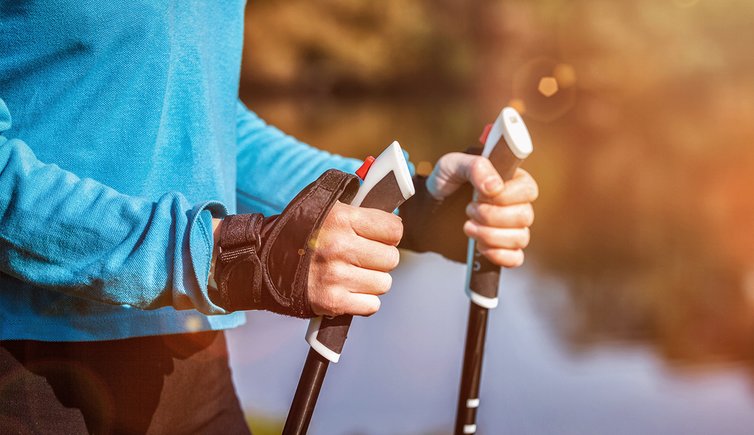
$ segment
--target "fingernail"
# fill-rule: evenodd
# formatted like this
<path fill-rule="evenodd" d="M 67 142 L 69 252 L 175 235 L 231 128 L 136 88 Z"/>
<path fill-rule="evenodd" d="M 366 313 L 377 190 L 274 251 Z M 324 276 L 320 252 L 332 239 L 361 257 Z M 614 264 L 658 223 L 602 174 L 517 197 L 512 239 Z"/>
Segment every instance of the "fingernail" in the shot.
<path fill-rule="evenodd" d="M 503 187 L 503 183 L 501 179 L 497 177 L 491 177 L 483 184 L 487 194 L 491 194 L 493 195 L 498 193 Z"/>

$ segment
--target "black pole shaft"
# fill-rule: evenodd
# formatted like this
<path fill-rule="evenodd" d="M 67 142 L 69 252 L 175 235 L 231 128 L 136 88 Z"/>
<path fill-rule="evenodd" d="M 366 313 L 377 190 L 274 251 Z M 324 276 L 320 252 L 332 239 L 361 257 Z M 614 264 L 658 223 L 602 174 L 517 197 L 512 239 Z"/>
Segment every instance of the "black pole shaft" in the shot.
<path fill-rule="evenodd" d="M 310 349 L 307 356 L 298 385 L 282 434 L 285 435 L 302 435 L 306 434 L 310 423 L 329 363 L 329 361 L 314 350 Z"/>
<path fill-rule="evenodd" d="M 477 433 L 476 418 L 480 397 L 479 392 L 489 310 L 497 305 L 500 268 L 487 259 L 477 250 L 474 242 L 470 241 L 469 249 L 473 249 L 473 255 L 467 265 L 470 273 L 466 289 L 471 299 L 468 322 L 461 382 L 456 416 L 455 435 L 469 435 Z M 518 167 L 531 152 L 531 145 L 525 125 L 516 111 L 506 107 L 495 122 L 487 128 L 480 139 L 484 144 L 487 157 L 506 183 L 513 178 Z M 490 134 L 497 135 L 490 138 Z"/>
<path fill-rule="evenodd" d="M 459 435 L 474 433 L 470 428 L 475 428 L 477 411 L 479 404 L 479 392 L 488 316 L 489 310 L 470 302 L 463 367 L 457 410 L 455 429 L 454 434 Z"/>

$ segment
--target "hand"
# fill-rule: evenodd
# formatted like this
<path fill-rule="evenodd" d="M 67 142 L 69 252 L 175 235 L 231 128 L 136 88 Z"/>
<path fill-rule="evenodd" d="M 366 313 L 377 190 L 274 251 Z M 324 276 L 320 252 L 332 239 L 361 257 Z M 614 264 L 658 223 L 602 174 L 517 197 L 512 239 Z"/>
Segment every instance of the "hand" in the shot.
<path fill-rule="evenodd" d="M 518 169 L 512 179 L 505 184 L 488 159 L 483 157 L 460 153 L 449 153 L 440 158 L 433 172 L 427 180 L 427 189 L 435 197 L 439 199 L 447 197 L 458 189 L 464 183 L 471 182 L 477 193 L 477 199 L 466 206 L 466 213 L 469 218 L 464 224 L 463 229 L 466 235 L 476 240 L 479 251 L 495 264 L 504 267 L 518 267 L 524 263 L 523 249 L 529 244 L 530 238 L 529 228 L 535 219 L 532 204 L 538 196 L 538 186 L 532 177 L 524 170 Z"/>
<path fill-rule="evenodd" d="M 399 252 L 397 246 L 403 234 L 403 226 L 400 218 L 393 214 L 374 209 L 354 207 L 337 202 L 327 216 L 315 240 L 314 253 L 308 277 L 308 295 L 311 306 L 315 314 L 331 316 L 346 314 L 369 316 L 378 311 L 381 305 L 378 296 L 385 294 L 391 287 L 392 279 L 388 272 L 395 268 L 399 261 Z"/>

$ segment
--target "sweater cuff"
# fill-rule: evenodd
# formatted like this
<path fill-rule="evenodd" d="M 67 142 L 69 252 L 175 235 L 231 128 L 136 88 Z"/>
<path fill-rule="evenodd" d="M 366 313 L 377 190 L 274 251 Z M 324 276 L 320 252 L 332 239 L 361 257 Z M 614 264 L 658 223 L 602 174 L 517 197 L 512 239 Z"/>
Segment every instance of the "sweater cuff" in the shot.
<path fill-rule="evenodd" d="M 207 307 L 205 312 L 213 314 L 224 314 L 228 311 L 210 301 L 207 286 L 213 251 L 214 243 L 212 225 L 212 218 L 224 218 L 229 213 L 222 203 L 215 201 L 210 201 L 196 205 L 188 212 L 189 228 L 188 247 L 191 273 L 189 278 L 194 282 L 187 283 L 187 287 L 197 289 L 197 295 L 202 300 L 193 302 L 198 306 L 203 305 Z"/>

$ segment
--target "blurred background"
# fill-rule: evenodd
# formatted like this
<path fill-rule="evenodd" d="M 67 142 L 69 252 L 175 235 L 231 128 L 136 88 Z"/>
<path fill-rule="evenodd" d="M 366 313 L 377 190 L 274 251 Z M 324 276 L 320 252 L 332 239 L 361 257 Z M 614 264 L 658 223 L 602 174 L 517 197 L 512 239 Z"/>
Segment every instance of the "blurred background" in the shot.
<path fill-rule="evenodd" d="M 484 124 L 492 122 L 505 104 L 522 112 L 535 142 L 535 152 L 525 165 L 541 185 L 532 242 L 524 268 L 502 273 L 501 306 L 491 314 L 479 414 L 479 434 L 754 433 L 754 146 L 754 5 L 751 1 L 671 0 L 603 1 L 599 0 L 483 1 L 441 0 L 254 0 L 248 6 L 241 98 L 270 123 L 317 147 L 358 158 L 377 153 L 394 138 L 400 141 L 423 172 L 441 155 L 475 144 Z M 464 267 L 436 256 L 405 253 L 392 289 L 376 317 L 356 320 L 340 363 L 331 367 L 311 427 L 312 434 L 444 434 L 452 432 L 468 302 L 462 292 Z M 307 350 L 303 337 L 307 322 L 253 312 L 246 326 L 230 333 L 235 383 L 256 434 L 280 432 Z"/>

